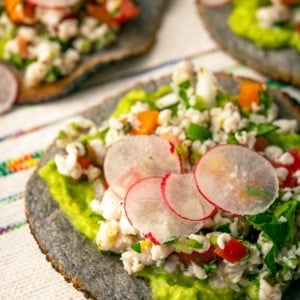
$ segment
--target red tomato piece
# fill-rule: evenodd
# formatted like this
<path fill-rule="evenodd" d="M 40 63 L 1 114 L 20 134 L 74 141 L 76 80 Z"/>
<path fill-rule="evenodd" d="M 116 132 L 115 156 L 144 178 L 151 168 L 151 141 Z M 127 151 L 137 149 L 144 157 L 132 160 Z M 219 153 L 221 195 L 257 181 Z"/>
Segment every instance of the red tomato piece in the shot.
<path fill-rule="evenodd" d="M 247 247 L 241 242 L 237 239 L 231 238 L 230 240 L 226 242 L 224 249 L 222 249 L 218 247 L 215 248 L 215 253 L 219 256 L 228 261 L 231 263 L 234 263 L 238 261 L 247 255 L 248 251 Z"/>
<path fill-rule="evenodd" d="M 193 262 L 200 265 L 201 264 L 207 264 L 211 262 L 212 260 L 216 259 L 215 246 L 211 245 L 209 249 L 205 252 L 201 253 L 195 251 L 190 254 L 182 253 L 178 253 L 178 255 L 184 264 L 186 266 L 187 266 L 192 262 Z"/>
<path fill-rule="evenodd" d="M 288 167 L 289 171 L 294 172 L 300 169 L 300 153 L 298 149 L 294 148 L 289 151 L 289 152 L 293 157 L 294 158 L 294 162 L 289 166 L 291 167 Z"/>
<path fill-rule="evenodd" d="M 82 156 L 79 156 L 77 159 L 77 161 L 83 169 L 86 169 L 91 165 L 92 161 L 90 158 Z"/>
<path fill-rule="evenodd" d="M 129 20 L 134 18 L 138 15 L 140 11 L 139 7 L 134 4 L 131 0 L 123 0 L 121 4 L 120 10 L 114 18 L 115 21 L 119 24 L 121 24 Z"/>
<path fill-rule="evenodd" d="M 285 180 L 280 183 L 280 187 L 284 188 L 287 187 L 294 187 L 298 186 L 296 177 L 294 177 L 294 173 L 298 170 L 300 170 L 300 153 L 298 149 L 296 148 L 292 148 L 294 149 L 289 150 L 289 152 L 292 156 L 294 158 L 294 162 L 290 164 L 284 164 L 276 162 L 274 162 L 272 163 L 275 168 L 283 167 L 287 169 L 288 170 L 288 174 Z"/>
<path fill-rule="evenodd" d="M 266 138 L 262 136 L 258 136 L 256 139 L 254 147 L 254 150 L 258 152 L 263 151 L 269 144 Z"/>

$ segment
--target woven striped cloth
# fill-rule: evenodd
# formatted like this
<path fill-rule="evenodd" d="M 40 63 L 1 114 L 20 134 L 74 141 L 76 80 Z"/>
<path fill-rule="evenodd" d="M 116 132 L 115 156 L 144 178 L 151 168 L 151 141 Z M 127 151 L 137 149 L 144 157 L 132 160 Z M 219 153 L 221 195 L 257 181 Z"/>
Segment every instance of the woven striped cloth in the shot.
<path fill-rule="evenodd" d="M 102 73 L 96 75 L 81 86 L 78 92 L 69 96 L 56 101 L 33 105 L 27 105 L 16 107 L 7 114 L 0 116 L 0 275 L 0 300 L 58 299 L 62 300 L 79 299 L 84 299 L 83 295 L 66 282 L 61 275 L 54 271 L 40 251 L 31 234 L 24 214 L 24 195 L 26 183 L 47 147 L 56 136 L 60 128 L 72 117 L 92 106 L 99 104 L 106 97 L 131 86 L 136 82 L 158 77 L 171 72 L 175 64 L 184 59 L 192 59 L 197 66 L 206 67 L 214 71 L 222 71 L 266 80 L 268 84 L 280 84 L 284 89 L 295 97 L 300 99 L 300 91 L 293 87 L 268 80 L 261 75 L 240 64 L 219 49 L 215 43 L 206 32 L 196 12 L 194 1 L 173 0 L 169 5 L 158 34 L 156 43 L 151 51 L 145 55 L 120 63 L 117 68 L 111 68 Z"/>

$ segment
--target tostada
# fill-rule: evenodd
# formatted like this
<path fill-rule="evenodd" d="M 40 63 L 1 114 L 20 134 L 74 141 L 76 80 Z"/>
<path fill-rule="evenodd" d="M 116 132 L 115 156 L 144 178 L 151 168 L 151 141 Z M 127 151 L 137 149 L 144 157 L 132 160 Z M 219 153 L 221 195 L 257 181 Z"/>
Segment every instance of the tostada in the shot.
<path fill-rule="evenodd" d="M 68 93 L 87 77 L 102 66 L 121 60 L 127 57 L 143 53 L 150 48 L 154 41 L 156 31 L 158 27 L 162 11 L 163 1 L 155 1 L 150 4 L 146 1 L 118 0 L 83 1 L 79 0 L 52 0 L 48 1 L 42 0 L 6 0 L 1 4 L 0 19 L 0 60 L 12 68 L 20 84 L 20 89 L 16 102 L 22 103 L 38 102 L 51 99 Z"/>
<path fill-rule="evenodd" d="M 300 59 L 300 42 L 299 23 L 300 9 L 298 0 L 256 0 L 250 1 L 244 0 L 222 1 L 211 1 L 218 4 L 214 6 L 209 5 L 210 1 L 198 0 L 197 5 L 201 18 L 212 36 L 220 45 L 223 49 L 243 63 L 252 67 L 267 76 L 274 79 L 298 86 L 300 86 L 300 67 L 299 63 Z"/>
<path fill-rule="evenodd" d="M 40 165 L 29 181 L 26 190 L 26 214 L 32 232 L 40 247 L 55 268 L 89 297 L 97 299 L 248 299 L 255 300 L 298 299 L 300 290 L 294 286 L 299 278 L 300 264 L 299 224 L 300 216 L 300 137 L 298 133 L 300 112 L 296 104 L 278 89 L 267 87 L 264 83 L 223 74 L 215 74 L 205 69 L 198 69 L 188 60 L 175 67 L 172 76 L 143 84 L 90 110 L 84 115 L 73 120 L 60 131 L 56 140 L 43 157 Z"/>

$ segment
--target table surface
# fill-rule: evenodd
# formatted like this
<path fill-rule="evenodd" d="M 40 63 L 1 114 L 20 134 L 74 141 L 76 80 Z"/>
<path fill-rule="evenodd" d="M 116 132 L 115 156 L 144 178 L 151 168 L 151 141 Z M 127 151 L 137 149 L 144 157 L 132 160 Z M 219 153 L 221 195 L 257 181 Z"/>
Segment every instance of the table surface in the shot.
<path fill-rule="evenodd" d="M 269 79 L 242 65 L 221 50 L 210 37 L 204 27 L 197 13 L 194 0 L 168 0 L 161 24 L 154 47 L 146 54 L 109 67 L 83 84 L 78 92 L 58 100 L 40 104 L 19 106 L 7 113 L 0 116 L 0 266 L 0 299 L 11 300 L 18 299 L 35 299 L 39 300 L 58 299 L 62 300 L 79 299 L 85 299 L 83 295 L 66 282 L 62 276 L 54 270 L 39 249 L 30 232 L 24 213 L 24 195 L 26 183 L 39 160 L 43 152 L 56 136 L 60 128 L 72 117 L 92 106 L 99 104 L 106 97 L 128 88 L 138 81 L 144 81 L 150 78 L 156 78 L 164 74 L 170 73 L 176 64 L 183 59 L 192 59 L 197 67 L 203 66 L 215 71 L 221 71 L 266 80 Z M 300 90 L 285 84 L 284 89 L 295 97 L 300 99 Z"/>

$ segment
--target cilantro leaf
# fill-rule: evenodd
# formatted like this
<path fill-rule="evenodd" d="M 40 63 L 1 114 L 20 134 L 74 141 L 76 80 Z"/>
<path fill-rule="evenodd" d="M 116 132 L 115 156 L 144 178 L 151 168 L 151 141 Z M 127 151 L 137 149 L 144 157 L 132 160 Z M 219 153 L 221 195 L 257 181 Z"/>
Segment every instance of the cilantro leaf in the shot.
<path fill-rule="evenodd" d="M 290 246 L 294 242 L 296 235 L 296 217 L 298 205 L 298 201 L 294 200 L 290 200 L 292 201 L 284 202 L 278 201 L 265 212 L 254 216 L 246 216 L 247 220 L 253 225 L 255 229 L 263 231 L 273 242 L 275 244 L 279 246 L 281 245 Z M 282 222 L 280 218 L 284 217 L 288 221 Z"/>
<path fill-rule="evenodd" d="M 264 259 L 264 262 L 272 274 L 276 274 L 278 270 L 278 265 L 275 260 L 278 253 L 278 249 L 277 248 L 273 246 L 266 255 Z"/>

